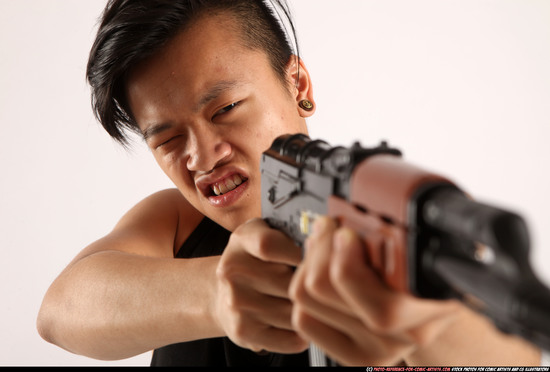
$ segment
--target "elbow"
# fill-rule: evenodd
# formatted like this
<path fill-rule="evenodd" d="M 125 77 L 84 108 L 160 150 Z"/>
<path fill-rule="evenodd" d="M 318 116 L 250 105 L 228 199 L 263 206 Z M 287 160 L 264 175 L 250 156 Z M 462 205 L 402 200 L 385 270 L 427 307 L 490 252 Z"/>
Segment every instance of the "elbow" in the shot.
<path fill-rule="evenodd" d="M 47 310 L 47 305 L 43 303 L 39 311 L 36 321 L 36 327 L 38 332 L 42 339 L 43 339 L 49 343 L 55 344 L 54 329 L 55 320 L 51 312 Z"/>
<path fill-rule="evenodd" d="M 41 314 L 39 314 L 36 324 L 37 330 L 42 339 L 50 343 L 53 343 L 49 326 L 48 327 L 47 323 L 43 318 Z"/>
<path fill-rule="evenodd" d="M 68 350 L 63 344 L 63 331 L 67 329 L 67 322 L 69 321 L 70 317 L 65 308 L 64 302 L 59 295 L 58 288 L 52 285 L 46 293 L 44 297 L 36 318 L 36 329 L 41 338 L 47 342 Z"/>
<path fill-rule="evenodd" d="M 115 347 L 109 347 L 113 344 L 104 334 L 110 333 L 100 327 L 75 321 L 74 313 L 74 309 L 67 309 L 66 304 L 59 298 L 50 293 L 45 297 L 37 315 L 36 322 L 36 329 L 41 338 L 47 342 L 59 347 L 73 354 L 85 356 L 89 358 L 108 361 L 124 359 L 139 354 L 137 353 L 128 353 L 124 350 L 120 350 Z"/>
<path fill-rule="evenodd" d="M 96 355 L 91 352 L 86 352 L 88 349 L 79 349 L 80 344 L 73 339 L 67 339 L 67 335 L 71 334 L 63 331 L 70 327 L 64 321 L 59 309 L 52 305 L 48 305 L 45 301 L 39 311 L 36 321 L 36 328 L 41 338 L 47 342 L 59 347 L 71 353 L 79 355 L 83 355 L 94 359 L 107 360 L 107 358 L 105 358 L 100 355 Z"/>

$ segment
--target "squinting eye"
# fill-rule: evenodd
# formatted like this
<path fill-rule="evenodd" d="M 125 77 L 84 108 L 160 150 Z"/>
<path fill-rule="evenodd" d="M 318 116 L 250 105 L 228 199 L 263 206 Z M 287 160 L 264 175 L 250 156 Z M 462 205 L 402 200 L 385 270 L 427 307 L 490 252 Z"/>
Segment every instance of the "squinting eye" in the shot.
<path fill-rule="evenodd" d="M 224 107 L 215 113 L 214 117 L 225 113 L 232 110 L 234 108 L 240 103 L 238 102 L 236 102 Z"/>
<path fill-rule="evenodd" d="M 155 147 L 155 149 L 157 149 L 161 148 L 166 145 L 173 140 L 178 137 L 180 136 L 175 136 L 173 137 L 172 137 L 165 141 Z"/>

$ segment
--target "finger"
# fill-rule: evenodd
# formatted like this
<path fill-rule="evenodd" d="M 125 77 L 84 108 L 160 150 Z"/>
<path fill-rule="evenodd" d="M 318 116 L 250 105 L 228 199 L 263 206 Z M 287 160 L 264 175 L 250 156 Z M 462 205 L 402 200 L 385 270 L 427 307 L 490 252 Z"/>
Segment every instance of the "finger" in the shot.
<path fill-rule="evenodd" d="M 334 307 L 325 305 L 316 301 L 305 292 L 300 295 L 300 301 L 295 303 L 292 312 L 292 323 L 295 328 L 300 331 L 305 330 L 304 325 L 300 323 L 301 320 L 313 318 L 317 321 L 322 323 L 329 327 L 346 334 L 352 334 L 362 329 L 367 330 L 358 318 L 348 312 L 344 313 L 337 310 Z M 302 315 L 308 315 L 305 317 Z"/>
<path fill-rule="evenodd" d="M 282 329 L 293 330 L 291 322 L 292 308 L 292 303 L 287 300 L 275 297 L 261 295 L 253 291 L 240 291 L 233 293 L 227 297 L 227 311 L 233 311 L 240 319 L 244 325 L 248 318 L 252 318 L 263 324 Z"/>
<path fill-rule="evenodd" d="M 415 343 L 418 349 L 422 349 L 433 342 L 458 319 L 458 312 L 454 310 L 454 312 L 442 314 L 433 318 L 421 325 L 408 331 L 407 334 L 411 340 Z"/>
<path fill-rule="evenodd" d="M 332 247 L 334 235 L 337 230 L 337 225 L 335 221 L 327 217 L 319 217 L 315 222 L 313 232 L 306 241 L 306 252 L 305 257 L 298 269 L 291 283 L 290 291 L 291 297 L 295 302 L 299 302 L 309 311 L 313 311 L 321 304 L 335 309 L 340 312 L 351 316 L 353 313 L 349 307 L 335 290 L 331 281 L 329 268 L 332 264 Z"/>
<path fill-rule="evenodd" d="M 347 229 L 341 229 L 335 238 L 334 253 L 332 257 L 333 263 L 330 274 L 332 283 L 335 289 L 345 302 L 362 320 L 372 331 L 384 334 L 396 334 L 419 326 L 427 322 L 431 319 L 452 311 L 456 309 L 456 305 L 449 301 L 421 300 L 413 297 L 412 295 L 395 291 L 386 286 L 375 272 L 365 264 L 366 260 L 364 247 L 351 230 Z"/>
<path fill-rule="evenodd" d="M 312 318 L 335 330 L 347 335 L 351 338 L 361 339 L 363 333 L 368 334 L 370 331 L 362 321 L 349 311 L 349 307 L 347 307 L 345 312 L 340 312 L 333 306 L 326 306 L 316 301 L 305 292 L 300 295 L 300 302 L 295 304 L 292 313 L 292 324 L 299 332 L 303 332 L 307 325 L 300 324 L 300 320 Z M 386 346 L 402 346 L 415 344 L 418 347 L 422 347 L 433 341 L 441 332 L 445 328 L 454 321 L 455 317 L 444 314 L 430 319 L 425 323 L 421 324 L 415 328 L 409 329 L 405 329 L 403 333 L 385 334 Z"/>
<path fill-rule="evenodd" d="M 355 365 L 392 365 L 402 360 L 405 356 L 410 354 L 416 348 L 412 344 L 398 340 L 376 336 L 363 327 L 359 326 L 352 334 L 345 333 L 331 327 L 306 313 L 297 312 L 293 317 L 295 317 L 294 321 L 301 325 L 299 333 L 326 352 L 328 356 L 342 365 L 346 365 L 350 366 Z"/>
<path fill-rule="evenodd" d="M 242 316 L 234 319 L 228 324 L 232 325 L 226 331 L 226 335 L 236 344 L 242 347 L 257 352 L 265 350 L 273 352 L 286 353 L 297 353 L 305 350 L 309 343 L 301 337 L 293 330 L 275 327 L 255 317 L 256 314 L 238 313 Z"/>
<path fill-rule="evenodd" d="M 280 263 L 292 266 L 297 266 L 302 259 L 302 250 L 296 245 L 292 239 L 282 232 L 272 228 L 263 219 L 255 218 L 242 225 L 231 234 L 230 240 L 239 240 L 245 250 L 253 256 L 263 261 L 268 262 Z"/>
<path fill-rule="evenodd" d="M 334 290 L 330 281 L 329 272 L 330 258 L 332 250 L 332 237 L 337 228 L 336 220 L 323 216 L 316 219 L 313 227 L 313 231 L 306 241 L 305 250 L 305 256 L 300 268 L 301 274 L 301 284 L 307 293 L 318 301 L 327 305 L 338 302 L 340 298 Z"/>
<path fill-rule="evenodd" d="M 268 328 L 257 334 L 257 337 L 252 340 L 251 345 L 253 345 L 251 349 L 256 351 L 265 350 L 276 353 L 286 354 L 303 352 L 309 347 L 309 343 L 295 332 L 283 329 L 275 328 Z"/>
<path fill-rule="evenodd" d="M 323 323 L 303 312 L 297 312 L 293 317 L 293 323 L 299 324 L 298 330 L 299 334 L 323 350 L 334 360 L 341 364 L 344 364 L 341 357 L 344 350 L 353 347 L 353 341 L 346 335 L 329 327 Z"/>
<path fill-rule="evenodd" d="M 218 279 L 225 285 L 241 288 L 246 287 L 250 288 L 260 293 L 272 296 L 288 299 L 288 290 L 294 271 L 292 267 L 281 264 L 267 263 L 249 255 L 247 252 L 235 253 L 229 257 L 224 257 L 217 268 L 216 274 Z"/>

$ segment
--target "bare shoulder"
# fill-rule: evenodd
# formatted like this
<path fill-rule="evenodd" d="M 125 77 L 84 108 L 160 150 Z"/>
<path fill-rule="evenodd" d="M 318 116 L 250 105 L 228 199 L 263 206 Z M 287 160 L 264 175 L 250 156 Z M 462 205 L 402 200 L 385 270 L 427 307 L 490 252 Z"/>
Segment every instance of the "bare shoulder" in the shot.
<path fill-rule="evenodd" d="M 157 227 L 169 225 L 173 228 L 178 228 L 177 223 L 181 220 L 191 222 L 194 220 L 200 221 L 202 216 L 184 197 L 178 189 L 165 189 L 148 196 L 138 203 L 125 214 L 115 226 L 114 230 L 122 230 L 134 225 L 155 225 Z M 193 230 L 195 226 L 190 229 Z"/>
<path fill-rule="evenodd" d="M 185 198 L 178 189 L 167 189 L 155 193 L 145 198 L 125 214 L 114 228 L 113 232 L 124 231 L 130 231 L 133 235 L 139 231 L 139 235 L 147 234 L 159 241 L 166 241 L 170 242 L 170 253 L 172 256 L 174 252 L 184 242 L 199 223 L 204 216 L 192 206 Z"/>
<path fill-rule="evenodd" d="M 183 243 L 202 220 L 203 215 L 190 204 L 177 189 L 167 189 L 155 193 L 146 197 L 124 214 L 109 234 L 88 246 L 77 256 L 77 260 L 94 253 L 102 251 L 116 251 L 152 257 L 174 257 L 174 253 Z"/>

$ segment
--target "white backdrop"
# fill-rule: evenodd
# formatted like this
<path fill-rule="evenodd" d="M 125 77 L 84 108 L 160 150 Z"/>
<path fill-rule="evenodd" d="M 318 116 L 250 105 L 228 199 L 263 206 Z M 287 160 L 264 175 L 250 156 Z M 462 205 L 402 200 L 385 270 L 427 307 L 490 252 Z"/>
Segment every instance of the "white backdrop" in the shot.
<path fill-rule="evenodd" d="M 309 122 L 312 137 L 325 139 L 334 144 L 350 145 L 357 138 L 367 147 L 385 139 L 403 151 L 407 160 L 451 177 L 478 198 L 520 211 L 529 223 L 533 240 L 532 264 L 546 283 L 550 283 L 550 273 L 545 264 L 550 261 L 549 198 L 550 114 L 550 2 L 546 0 L 292 0 L 303 57 L 313 79 L 318 111 Z M 71 354 L 43 341 L 36 332 L 35 319 L 43 296 L 50 283 L 80 249 L 109 231 L 124 212 L 151 192 L 171 186 L 141 142 L 129 153 L 114 144 L 92 116 L 84 75 L 87 56 L 96 28 L 96 20 L 107 0 L 0 0 L 0 277 L 0 365 L 148 365 L 150 353 L 117 362 L 102 362 Z"/>

